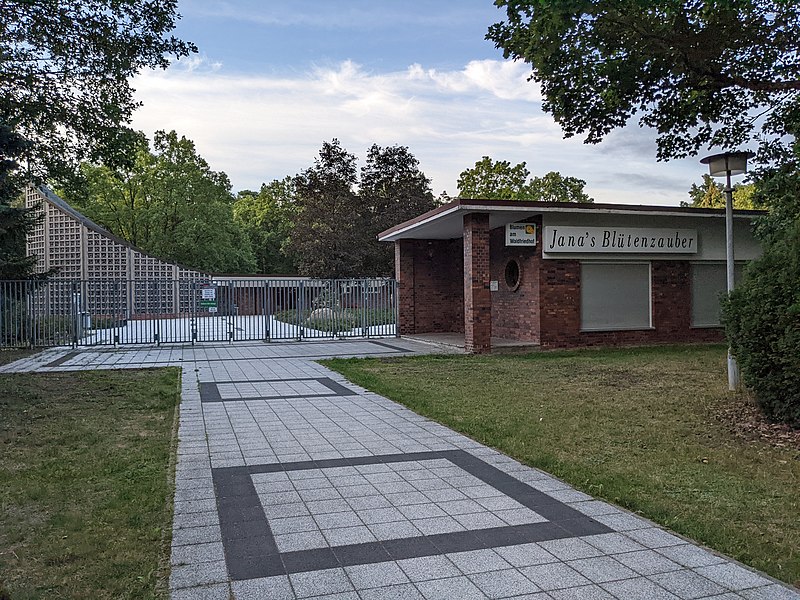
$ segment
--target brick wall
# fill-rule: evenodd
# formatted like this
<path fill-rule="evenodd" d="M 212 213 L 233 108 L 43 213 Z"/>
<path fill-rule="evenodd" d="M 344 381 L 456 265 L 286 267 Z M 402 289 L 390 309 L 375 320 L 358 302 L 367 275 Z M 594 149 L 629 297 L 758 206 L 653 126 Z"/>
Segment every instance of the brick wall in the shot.
<path fill-rule="evenodd" d="M 489 215 L 482 213 L 472 213 L 464 216 L 464 234 L 463 239 L 465 343 L 466 352 L 484 353 L 491 350 L 492 323 L 492 300 L 489 285 L 490 278 Z"/>
<path fill-rule="evenodd" d="M 491 280 L 498 281 L 498 290 L 492 293 L 492 332 L 495 337 L 530 342 L 534 344 L 539 342 L 540 317 L 539 308 L 540 293 L 539 276 L 541 265 L 541 217 L 529 220 L 537 225 L 537 247 L 506 247 L 505 242 L 505 228 L 496 228 L 490 232 Z M 516 290 L 510 289 L 505 280 L 505 269 L 508 262 L 513 259 L 517 261 L 520 268 L 520 283 Z"/>
<path fill-rule="evenodd" d="M 576 260 L 548 260 L 542 262 L 540 273 L 541 330 L 540 339 L 541 345 L 547 348 L 634 345 L 639 344 L 722 341 L 724 337 L 721 328 L 691 328 L 690 323 L 691 313 L 690 263 L 683 261 L 652 261 L 652 305 L 653 329 L 626 331 L 580 332 L 580 262 Z"/>
<path fill-rule="evenodd" d="M 463 259 L 462 242 L 461 238 L 454 240 L 401 240 L 395 243 L 395 272 L 399 282 L 399 316 L 400 334 L 464 332 Z"/>

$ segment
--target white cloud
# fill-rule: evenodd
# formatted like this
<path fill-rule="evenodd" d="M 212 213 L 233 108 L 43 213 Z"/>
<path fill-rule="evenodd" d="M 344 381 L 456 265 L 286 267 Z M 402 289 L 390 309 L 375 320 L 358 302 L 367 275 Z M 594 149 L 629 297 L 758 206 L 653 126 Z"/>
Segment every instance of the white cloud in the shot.
<path fill-rule="evenodd" d="M 407 145 L 418 159 L 437 193 L 443 190 L 455 195 L 457 175 L 485 155 L 514 162 L 526 161 L 534 176 L 553 170 L 587 180 L 587 191 L 599 201 L 676 204 L 702 170 L 691 165 L 659 164 L 640 153 L 620 156 L 619 144 L 639 144 L 650 135 L 631 128 L 615 146 L 585 146 L 576 139 L 565 140 L 552 118 L 541 111 L 538 86 L 526 80 L 528 72 L 524 64 L 492 60 L 472 61 L 461 70 L 441 71 L 414 65 L 405 70 L 388 73 L 371 73 L 351 61 L 288 76 L 230 74 L 221 66 L 202 60 L 182 68 L 141 73 L 133 83 L 144 106 L 136 113 L 133 125 L 151 135 L 157 129 L 172 129 L 194 140 L 199 151 L 214 169 L 227 172 L 237 189 L 256 188 L 263 182 L 295 174 L 312 164 L 323 141 L 337 137 L 350 152 L 363 156 L 368 145 Z M 675 188 L 649 190 L 646 199 L 642 194 L 647 182 L 624 176 L 659 171 L 658 182 L 675 181 Z"/>

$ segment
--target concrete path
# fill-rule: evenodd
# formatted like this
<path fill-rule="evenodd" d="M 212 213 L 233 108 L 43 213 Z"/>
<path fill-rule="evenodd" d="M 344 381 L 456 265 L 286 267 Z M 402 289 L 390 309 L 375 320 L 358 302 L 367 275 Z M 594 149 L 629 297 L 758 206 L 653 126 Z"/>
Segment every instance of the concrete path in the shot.
<path fill-rule="evenodd" d="M 351 383 L 313 361 L 328 356 L 392 356 L 435 351 L 430 345 L 392 340 L 91 350 L 52 350 L 0 369 L 48 371 L 181 365 L 183 373 L 170 588 L 174 600 L 327 598 L 331 600 L 521 598 L 544 600 L 626 600 L 695 599 L 800 600 L 800 593 L 727 558 L 701 548 L 641 518 L 575 490 L 546 473 L 528 467 Z"/>

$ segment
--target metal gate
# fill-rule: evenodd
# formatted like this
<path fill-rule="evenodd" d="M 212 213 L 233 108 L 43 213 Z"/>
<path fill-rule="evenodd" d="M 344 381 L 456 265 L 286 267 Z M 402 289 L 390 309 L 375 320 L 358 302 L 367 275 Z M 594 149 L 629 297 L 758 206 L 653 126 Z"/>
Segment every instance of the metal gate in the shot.
<path fill-rule="evenodd" d="M 78 346 L 140 344 L 328 339 L 356 337 L 387 337 L 397 335 L 397 282 L 393 279 L 355 279 L 257 278 L 243 279 L 212 278 L 205 280 L 92 280 L 0 281 L 0 347 L 73 345 Z"/>

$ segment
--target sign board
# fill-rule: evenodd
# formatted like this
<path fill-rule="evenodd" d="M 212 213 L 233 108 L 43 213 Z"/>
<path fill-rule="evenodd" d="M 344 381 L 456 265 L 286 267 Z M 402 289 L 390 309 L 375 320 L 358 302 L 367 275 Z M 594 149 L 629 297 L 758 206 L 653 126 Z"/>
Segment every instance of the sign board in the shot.
<path fill-rule="evenodd" d="M 536 225 L 532 223 L 510 223 L 506 225 L 506 231 L 505 246 L 536 246 Z"/>
<path fill-rule="evenodd" d="M 544 228 L 543 245 L 543 252 L 548 254 L 557 253 L 624 253 L 647 254 L 695 254 L 698 250 L 697 230 L 691 229 L 648 228 L 596 227 L 548 226 Z"/>
<path fill-rule="evenodd" d="M 209 306 L 208 309 L 209 313 L 216 313 L 218 310 L 217 306 Z"/>
<path fill-rule="evenodd" d="M 215 300 L 201 300 L 200 302 L 200 306 L 206 308 L 212 307 L 216 307 L 217 305 L 217 301 Z"/>
<path fill-rule="evenodd" d="M 495 292 L 499 290 L 499 282 L 496 280 L 491 280 L 489 286 L 490 291 Z"/>
<path fill-rule="evenodd" d="M 203 287 L 201 290 L 201 296 L 202 300 L 216 300 L 216 287 Z"/>

